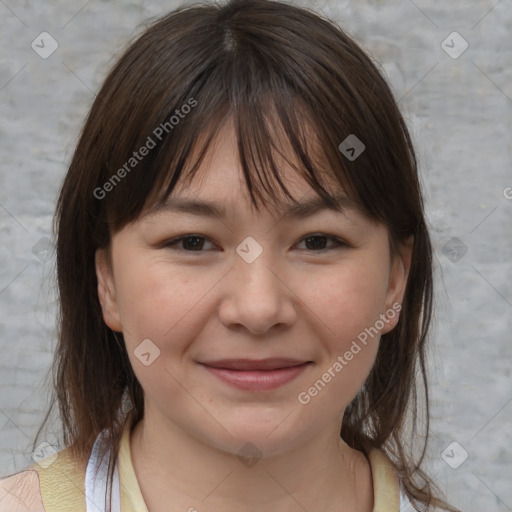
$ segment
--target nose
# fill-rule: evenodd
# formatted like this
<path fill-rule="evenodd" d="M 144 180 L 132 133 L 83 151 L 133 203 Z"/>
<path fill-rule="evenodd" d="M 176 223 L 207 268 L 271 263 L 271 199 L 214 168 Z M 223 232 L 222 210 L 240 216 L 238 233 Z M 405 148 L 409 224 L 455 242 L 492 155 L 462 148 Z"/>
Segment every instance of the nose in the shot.
<path fill-rule="evenodd" d="M 293 291 L 293 283 L 290 283 L 282 267 L 269 257 L 269 251 L 264 250 L 254 261 L 250 262 L 237 254 L 235 254 L 234 265 L 224 281 L 222 291 L 223 295 L 219 310 L 219 318 L 226 327 L 232 329 L 242 326 L 253 334 L 260 335 L 268 333 L 272 329 L 290 327 L 296 321 L 297 315 L 296 306 L 297 298 Z"/>

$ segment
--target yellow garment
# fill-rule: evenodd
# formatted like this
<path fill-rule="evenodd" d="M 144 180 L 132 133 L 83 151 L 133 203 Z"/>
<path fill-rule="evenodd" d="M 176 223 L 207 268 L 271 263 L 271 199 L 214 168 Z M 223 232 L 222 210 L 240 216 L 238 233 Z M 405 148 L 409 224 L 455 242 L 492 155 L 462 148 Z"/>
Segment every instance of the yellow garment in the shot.
<path fill-rule="evenodd" d="M 39 475 L 40 486 L 45 512 L 86 512 L 85 491 L 85 478 L 86 466 L 80 467 L 70 456 L 69 448 L 58 453 L 58 458 L 48 468 L 44 469 L 44 460 L 41 465 L 35 464 L 29 468 L 37 471 Z M 374 494 L 374 505 L 373 512 L 399 512 L 399 485 L 396 471 L 384 452 L 378 449 L 373 449 L 368 458 L 371 466 Z M 119 458 L 120 498 L 122 512 L 148 512 L 132 464 L 130 448 L 130 430 L 128 426 L 123 433 L 120 446 Z"/>

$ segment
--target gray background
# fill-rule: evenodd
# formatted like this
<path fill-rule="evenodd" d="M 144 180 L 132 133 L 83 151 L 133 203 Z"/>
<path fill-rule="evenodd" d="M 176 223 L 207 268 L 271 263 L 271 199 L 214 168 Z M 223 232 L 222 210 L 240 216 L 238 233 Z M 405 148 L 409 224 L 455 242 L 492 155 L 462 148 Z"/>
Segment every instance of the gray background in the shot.
<path fill-rule="evenodd" d="M 315 0 L 308 5 L 332 17 L 373 55 L 389 79 L 412 132 L 418 152 L 430 226 L 436 253 L 437 301 L 436 320 L 429 366 L 433 417 L 428 469 L 452 502 L 465 511 L 512 511 L 512 387 L 511 383 L 512 273 L 512 198 L 512 138 L 512 0 L 496 0 L 435 2 L 421 0 L 357 1 Z M 0 0 L 0 386 L 0 475 L 20 470 L 31 462 L 30 447 L 46 407 L 49 394 L 46 379 L 55 345 L 55 310 L 54 255 L 51 240 L 51 221 L 59 188 L 87 110 L 116 53 L 143 28 L 143 20 L 166 13 L 180 3 L 172 1 L 92 1 L 86 2 Z M 60 46 L 48 59 L 42 59 L 30 46 L 42 31 L 50 33 Z M 453 54 L 463 49 L 463 40 L 449 35 L 456 30 L 470 46 L 456 59 Z M 42 438 L 51 444 L 58 426 L 56 422 Z"/>

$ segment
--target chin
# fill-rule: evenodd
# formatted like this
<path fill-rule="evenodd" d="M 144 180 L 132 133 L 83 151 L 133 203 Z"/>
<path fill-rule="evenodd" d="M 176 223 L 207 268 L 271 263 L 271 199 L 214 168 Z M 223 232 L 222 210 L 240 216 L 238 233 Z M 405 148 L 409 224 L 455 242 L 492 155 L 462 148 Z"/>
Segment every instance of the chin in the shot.
<path fill-rule="evenodd" d="M 257 456 L 262 456 L 269 457 L 283 453 L 292 439 L 290 431 L 281 424 L 283 416 L 278 421 L 272 422 L 264 422 L 260 420 L 248 419 L 251 423 L 224 424 L 225 428 L 229 431 L 232 436 L 227 435 L 221 440 L 213 440 L 212 444 L 224 451 L 236 455 L 250 454 L 253 450 Z M 293 431 L 296 436 L 296 430 Z"/>

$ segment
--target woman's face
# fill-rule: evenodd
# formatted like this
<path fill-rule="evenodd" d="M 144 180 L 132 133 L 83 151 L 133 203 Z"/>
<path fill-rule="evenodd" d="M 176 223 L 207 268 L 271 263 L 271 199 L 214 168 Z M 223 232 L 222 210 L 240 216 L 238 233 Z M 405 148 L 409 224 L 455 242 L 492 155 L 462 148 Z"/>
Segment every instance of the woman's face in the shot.
<path fill-rule="evenodd" d="M 190 185 L 174 190 L 172 200 L 206 202 L 225 212 L 217 216 L 209 213 L 209 207 L 179 208 L 177 203 L 126 226 L 112 237 L 112 268 L 102 250 L 97 252 L 98 289 L 106 323 L 114 330 L 122 331 L 132 366 L 145 394 L 145 417 L 169 425 L 205 443 L 234 454 L 248 441 L 268 455 L 280 453 L 306 442 L 327 428 L 338 436 L 343 412 L 362 386 L 371 369 L 379 346 L 380 335 L 390 331 L 397 323 L 409 265 L 410 249 L 404 248 L 401 257 L 391 262 L 386 227 L 369 220 L 347 205 L 342 212 L 326 209 L 301 209 L 302 215 L 285 215 L 285 209 L 256 212 L 252 209 L 237 157 L 233 131 L 227 131 L 220 139 Z M 302 203 L 319 197 L 289 166 L 283 164 L 284 181 L 293 196 Z M 253 370 L 212 370 L 205 366 L 233 366 L 236 359 L 253 360 Z M 281 357 L 293 361 L 273 363 L 278 369 L 254 371 L 254 361 Z M 297 366 L 283 371 L 285 365 Z"/>

